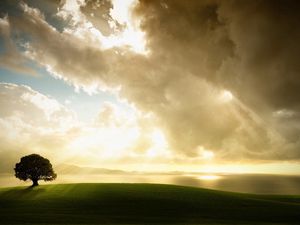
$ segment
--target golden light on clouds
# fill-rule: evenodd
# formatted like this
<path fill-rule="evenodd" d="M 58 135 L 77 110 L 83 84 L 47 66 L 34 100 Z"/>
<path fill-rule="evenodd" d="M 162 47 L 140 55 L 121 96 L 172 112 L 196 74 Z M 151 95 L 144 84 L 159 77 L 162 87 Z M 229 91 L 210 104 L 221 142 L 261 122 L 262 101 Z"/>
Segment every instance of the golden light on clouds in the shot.
<path fill-rule="evenodd" d="M 147 54 L 146 47 L 146 43 L 144 31 L 140 30 L 139 25 L 140 21 L 136 18 L 133 17 L 132 12 L 133 9 L 137 3 L 137 0 L 124 0 L 120 1 L 118 0 L 112 1 L 112 7 L 109 12 L 111 19 L 107 21 L 113 32 L 109 35 L 105 35 L 99 30 L 88 20 L 86 15 L 81 12 L 80 8 L 85 7 L 87 3 L 83 0 L 79 1 L 67 0 L 58 13 L 58 17 L 59 16 L 65 19 L 71 18 L 71 20 L 75 29 L 66 28 L 64 32 L 69 33 L 83 40 L 89 39 L 96 48 L 100 48 L 104 50 L 119 47 L 124 48 L 122 47 L 128 48 L 132 51 L 139 54 Z M 96 5 L 93 7 L 101 8 L 101 4 L 95 3 Z M 93 12 L 90 16 L 94 17 Z M 122 26 L 121 30 L 118 26 Z"/>
<path fill-rule="evenodd" d="M 213 159 L 214 157 L 214 153 L 211 151 L 204 150 L 201 155 L 202 155 L 203 158 L 209 160 Z"/>
<path fill-rule="evenodd" d="M 164 154 L 168 154 L 167 148 L 168 150 L 168 144 L 162 131 L 156 128 L 150 135 L 150 137 L 152 144 L 151 148 L 148 149 L 146 154 L 147 156 L 147 157 L 151 158 L 159 156 L 164 156 Z"/>
<path fill-rule="evenodd" d="M 225 90 L 221 92 L 220 99 L 221 101 L 227 103 L 225 102 L 229 102 L 232 101 L 234 97 L 232 93 L 228 90 Z"/>
<path fill-rule="evenodd" d="M 137 0 L 122 0 L 124 1 L 112 0 L 113 7 L 110 12 L 110 14 L 114 20 L 121 24 L 125 26 L 125 29 L 118 34 L 113 35 L 104 40 L 104 46 L 108 48 L 111 47 L 129 46 L 135 53 L 146 54 L 145 39 L 145 34 L 139 28 L 139 21 L 137 18 L 133 18 L 132 11 L 135 6 L 138 2 Z"/>
<path fill-rule="evenodd" d="M 198 146 L 197 149 L 198 153 L 200 157 L 201 158 L 205 160 L 211 160 L 213 159 L 215 155 L 213 151 L 207 150 L 203 148 L 205 147 L 201 146 Z"/>

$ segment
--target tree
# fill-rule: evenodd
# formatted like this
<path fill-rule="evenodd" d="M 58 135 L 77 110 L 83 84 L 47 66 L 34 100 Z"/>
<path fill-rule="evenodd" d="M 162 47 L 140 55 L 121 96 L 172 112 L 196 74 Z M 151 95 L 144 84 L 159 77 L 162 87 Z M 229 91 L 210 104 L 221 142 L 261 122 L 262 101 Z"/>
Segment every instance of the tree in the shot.
<path fill-rule="evenodd" d="M 29 179 L 33 182 L 32 187 L 37 186 L 38 184 L 38 180 L 50 181 L 54 180 L 57 176 L 57 174 L 55 173 L 49 160 L 37 154 L 33 154 L 22 157 L 19 163 L 16 163 L 14 170 L 15 170 L 15 177 L 25 181 Z"/>

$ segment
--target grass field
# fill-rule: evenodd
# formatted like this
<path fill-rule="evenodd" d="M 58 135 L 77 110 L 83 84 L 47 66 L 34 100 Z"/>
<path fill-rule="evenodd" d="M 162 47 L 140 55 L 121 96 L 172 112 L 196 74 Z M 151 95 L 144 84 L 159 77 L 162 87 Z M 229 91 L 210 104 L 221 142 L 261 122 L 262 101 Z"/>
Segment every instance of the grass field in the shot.
<path fill-rule="evenodd" d="M 63 225 L 82 224 L 186 224 L 300 224 L 300 196 L 279 196 L 244 194 L 217 191 L 188 187 L 168 185 L 148 184 L 60 184 L 58 185 L 43 185 L 32 189 L 21 187 L 0 189 L 0 224 L 59 224 Z"/>

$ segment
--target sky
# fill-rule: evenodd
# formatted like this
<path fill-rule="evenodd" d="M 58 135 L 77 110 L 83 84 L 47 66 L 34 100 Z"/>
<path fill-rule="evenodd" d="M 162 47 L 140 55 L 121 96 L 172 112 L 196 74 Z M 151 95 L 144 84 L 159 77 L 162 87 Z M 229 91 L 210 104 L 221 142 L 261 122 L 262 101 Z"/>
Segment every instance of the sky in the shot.
<path fill-rule="evenodd" d="M 289 0 L 247 0 L 243 1 L 195 0 L 184 1 L 178 0 L 42 0 L 3 0 L 0 6 L 0 172 L 11 171 L 15 163 L 26 154 L 37 153 L 49 158 L 54 165 L 68 164 L 87 167 L 96 167 L 134 171 L 165 171 L 300 174 L 300 25 L 300 2 Z"/>

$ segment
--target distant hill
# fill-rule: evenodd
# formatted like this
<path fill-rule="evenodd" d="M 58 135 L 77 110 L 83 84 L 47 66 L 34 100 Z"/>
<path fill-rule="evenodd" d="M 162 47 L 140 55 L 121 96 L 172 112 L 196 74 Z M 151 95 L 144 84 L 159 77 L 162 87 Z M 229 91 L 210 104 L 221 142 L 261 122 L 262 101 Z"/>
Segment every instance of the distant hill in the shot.
<path fill-rule="evenodd" d="M 299 224 L 300 218 L 300 196 L 276 196 L 243 194 L 180 186 L 151 184 L 61 184 L 57 185 L 44 185 L 33 189 L 21 187 L 0 189 L 0 224 L 36 224 L 66 225 L 77 224 L 140 224 L 155 225 L 162 224 L 183 224 L 187 225 L 206 224 L 248 224 L 283 224 Z"/>
<path fill-rule="evenodd" d="M 55 167 L 55 171 L 60 174 L 79 174 L 77 173 L 84 174 L 128 174 L 129 172 L 121 170 L 115 170 L 103 168 L 88 167 L 84 167 L 68 164 L 62 164 Z"/>
<path fill-rule="evenodd" d="M 54 167 L 56 172 L 59 174 L 107 174 L 130 175 L 136 174 L 159 175 L 182 175 L 187 173 L 185 172 L 178 171 L 160 172 L 153 172 L 135 171 L 131 171 L 119 170 L 103 168 L 93 167 L 88 167 L 80 166 L 69 164 L 61 164 Z M 188 173 L 191 174 L 204 174 L 199 172 L 194 172 L 196 173 Z"/>

